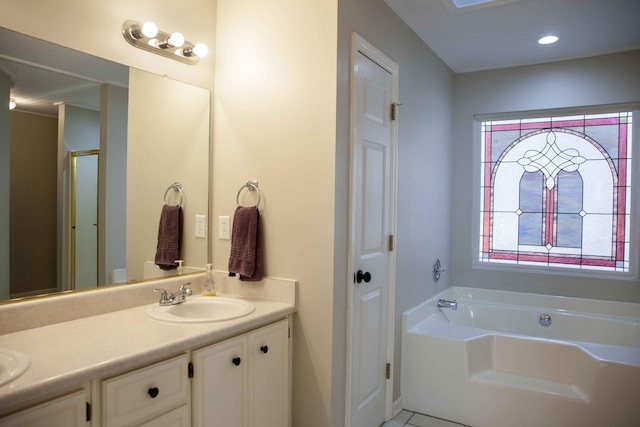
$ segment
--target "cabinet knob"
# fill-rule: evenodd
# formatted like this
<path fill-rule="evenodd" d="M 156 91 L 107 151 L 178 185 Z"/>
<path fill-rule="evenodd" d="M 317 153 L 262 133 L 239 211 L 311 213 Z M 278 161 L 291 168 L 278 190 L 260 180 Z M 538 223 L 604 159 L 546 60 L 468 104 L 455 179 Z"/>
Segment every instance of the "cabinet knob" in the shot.
<path fill-rule="evenodd" d="M 232 362 L 235 366 L 239 366 L 241 363 L 241 358 L 239 357 L 237 357 L 232 359 Z"/>
<path fill-rule="evenodd" d="M 159 394 L 159 390 L 157 387 L 153 387 L 148 389 L 148 393 L 151 398 L 156 398 Z"/>
<path fill-rule="evenodd" d="M 265 345 L 260 347 L 260 351 L 264 353 L 265 354 L 267 353 L 269 349 L 268 346 Z"/>

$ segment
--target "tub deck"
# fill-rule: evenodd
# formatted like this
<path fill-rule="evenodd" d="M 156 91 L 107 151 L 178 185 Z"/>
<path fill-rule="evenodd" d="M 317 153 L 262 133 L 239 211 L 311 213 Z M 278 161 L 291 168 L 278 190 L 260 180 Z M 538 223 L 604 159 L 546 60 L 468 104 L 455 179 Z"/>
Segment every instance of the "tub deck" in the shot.
<path fill-rule="evenodd" d="M 579 312 L 575 302 L 572 310 L 534 306 L 509 305 L 499 300 L 505 296 L 497 295 L 494 301 L 480 298 L 467 288 L 452 288 L 409 311 L 403 315 L 402 394 L 405 409 L 429 414 L 476 427 L 525 426 L 604 426 L 640 426 L 640 318 L 614 314 Z M 437 309 L 437 298 L 458 299 L 458 310 Z M 549 327 L 542 327 L 537 321 L 540 312 L 549 312 L 553 320 Z M 633 314 L 634 307 L 624 306 L 621 314 Z M 471 295 L 473 298 L 455 298 L 459 295 Z M 587 342 L 590 333 L 594 342 Z"/>

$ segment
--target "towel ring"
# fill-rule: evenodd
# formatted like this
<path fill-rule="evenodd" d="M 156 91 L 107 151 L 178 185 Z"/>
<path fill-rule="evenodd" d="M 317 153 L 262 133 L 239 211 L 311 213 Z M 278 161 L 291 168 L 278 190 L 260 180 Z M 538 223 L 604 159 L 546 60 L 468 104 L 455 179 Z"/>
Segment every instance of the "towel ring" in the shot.
<path fill-rule="evenodd" d="M 176 182 L 172 183 L 166 190 L 164 194 L 163 200 L 165 205 L 169 204 L 168 203 L 167 200 L 167 196 L 170 190 L 174 190 L 180 194 L 180 198 L 179 205 L 182 206 L 183 198 L 182 184 L 181 183 L 176 181 Z"/>
<path fill-rule="evenodd" d="M 256 205 L 257 206 L 259 206 L 261 197 L 261 192 L 258 186 L 258 181 L 254 180 L 253 181 L 249 181 L 244 185 L 240 188 L 237 194 L 236 199 L 237 206 L 240 206 L 240 203 L 239 198 L 241 193 L 243 189 L 247 188 L 250 191 L 257 191 L 258 195 L 258 199 Z"/>

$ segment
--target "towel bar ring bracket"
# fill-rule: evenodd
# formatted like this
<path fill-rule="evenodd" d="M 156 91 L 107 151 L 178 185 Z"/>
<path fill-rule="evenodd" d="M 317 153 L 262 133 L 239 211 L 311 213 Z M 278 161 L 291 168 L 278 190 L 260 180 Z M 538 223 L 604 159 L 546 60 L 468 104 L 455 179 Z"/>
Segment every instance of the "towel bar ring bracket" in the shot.
<path fill-rule="evenodd" d="M 163 197 L 164 204 L 166 205 L 168 204 L 167 200 L 167 196 L 170 190 L 174 190 L 174 191 L 179 193 L 180 197 L 179 205 L 182 206 L 183 200 L 183 195 L 182 186 L 181 182 L 175 181 L 177 182 L 172 183 L 166 190 Z"/>
<path fill-rule="evenodd" d="M 259 206 L 261 198 L 261 192 L 258 186 L 258 181 L 256 180 L 251 180 L 241 187 L 240 188 L 237 194 L 236 198 L 236 202 L 237 206 L 241 206 L 240 203 L 240 195 L 242 191 L 246 188 L 250 191 L 257 191 L 258 199 L 256 205 L 257 206 Z"/>

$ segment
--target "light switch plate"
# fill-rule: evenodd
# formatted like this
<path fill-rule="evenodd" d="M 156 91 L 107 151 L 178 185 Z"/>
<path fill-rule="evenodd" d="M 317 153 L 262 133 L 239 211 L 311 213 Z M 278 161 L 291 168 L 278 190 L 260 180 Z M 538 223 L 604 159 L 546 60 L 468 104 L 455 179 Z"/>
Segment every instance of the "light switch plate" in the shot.
<path fill-rule="evenodd" d="M 228 216 L 219 216 L 219 239 L 223 240 L 227 240 L 230 239 L 230 217 Z"/>
<path fill-rule="evenodd" d="M 206 215 L 196 215 L 195 224 L 195 237 L 198 238 L 206 238 Z"/>

